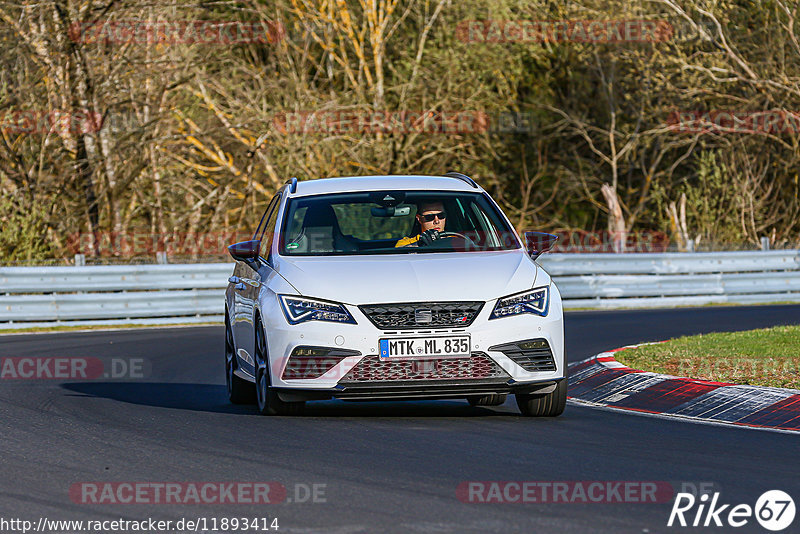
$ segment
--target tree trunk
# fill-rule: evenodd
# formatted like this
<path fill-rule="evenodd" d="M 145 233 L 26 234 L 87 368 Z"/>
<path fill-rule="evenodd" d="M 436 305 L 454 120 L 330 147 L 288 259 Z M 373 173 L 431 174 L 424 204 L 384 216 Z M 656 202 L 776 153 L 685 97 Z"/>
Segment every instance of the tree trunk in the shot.
<path fill-rule="evenodd" d="M 613 243 L 614 252 L 619 253 L 625 252 L 625 248 L 627 237 L 626 225 L 616 189 L 607 184 L 601 185 L 601 191 L 606 201 L 609 211 L 608 230 Z"/>
<path fill-rule="evenodd" d="M 83 189 L 86 205 L 87 215 L 87 219 L 89 226 L 89 233 L 93 236 L 91 242 L 93 256 L 99 256 L 99 249 L 96 237 L 99 229 L 99 208 L 92 175 L 92 169 L 89 161 L 83 136 L 78 136 L 75 166 L 77 181 Z"/>

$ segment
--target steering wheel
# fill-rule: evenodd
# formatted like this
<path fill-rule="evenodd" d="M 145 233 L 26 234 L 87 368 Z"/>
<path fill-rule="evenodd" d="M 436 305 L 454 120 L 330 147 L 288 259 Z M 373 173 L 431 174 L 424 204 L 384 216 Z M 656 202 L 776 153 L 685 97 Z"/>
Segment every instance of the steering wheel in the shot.
<path fill-rule="evenodd" d="M 449 238 L 458 237 L 462 239 L 467 243 L 477 248 L 479 246 L 472 239 L 460 233 L 454 232 L 439 232 L 439 239 L 445 239 Z"/>
<path fill-rule="evenodd" d="M 439 232 L 439 240 L 443 239 L 447 239 L 456 237 L 460 238 L 464 240 L 465 244 L 470 244 L 476 248 L 478 247 L 478 244 L 474 242 L 471 238 L 463 234 L 455 232 Z M 411 247 L 415 247 L 419 246 L 419 242 L 411 243 L 404 245 L 403 249 L 404 248 Z"/>

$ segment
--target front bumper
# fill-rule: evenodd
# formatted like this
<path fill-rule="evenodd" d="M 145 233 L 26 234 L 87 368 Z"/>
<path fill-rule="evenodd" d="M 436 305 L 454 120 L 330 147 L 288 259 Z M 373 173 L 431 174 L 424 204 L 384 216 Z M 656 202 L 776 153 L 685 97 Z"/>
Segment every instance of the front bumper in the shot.
<path fill-rule="evenodd" d="M 548 316 L 525 315 L 488 320 L 495 302 L 487 302 L 469 327 L 425 330 L 387 331 L 379 329 L 356 306 L 346 305 L 358 324 L 340 324 L 315 321 L 294 325 L 287 324 L 279 305 L 262 310 L 267 326 L 267 341 L 273 387 L 287 397 L 370 399 L 409 398 L 442 398 L 489 394 L 526 392 L 525 388 L 536 390 L 550 387 L 566 376 L 566 363 L 564 355 L 563 315 L 560 296 L 556 287 L 552 284 Z M 379 339 L 383 337 L 440 335 L 438 334 L 469 334 L 472 354 L 482 354 L 503 372 L 463 374 L 456 377 L 446 374 L 407 380 L 408 376 L 403 374 L 373 380 L 361 378 L 354 383 L 351 371 L 368 358 L 377 358 Z M 317 378 L 284 379 L 283 374 L 293 350 L 301 346 L 323 347 L 354 352 Z M 547 342 L 552 352 L 554 366 L 543 371 L 530 366 L 525 368 L 497 348 L 511 343 L 529 339 L 541 339 Z"/>
<path fill-rule="evenodd" d="M 413 400 L 463 398 L 467 396 L 480 396 L 494 394 L 508 394 L 551 393 L 555 388 L 558 381 L 548 380 L 531 383 L 517 383 L 513 380 L 479 379 L 475 380 L 442 380 L 421 382 L 419 381 L 394 381 L 396 382 L 339 385 L 330 389 L 319 389 L 275 388 L 279 396 L 285 402 L 334 399 L 371 401 L 382 400 Z"/>

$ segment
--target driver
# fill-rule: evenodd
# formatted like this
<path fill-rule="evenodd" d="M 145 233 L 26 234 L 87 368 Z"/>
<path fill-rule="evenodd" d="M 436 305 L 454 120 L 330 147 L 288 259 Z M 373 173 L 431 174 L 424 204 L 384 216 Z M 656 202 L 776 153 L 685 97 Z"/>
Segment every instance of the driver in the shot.
<path fill-rule="evenodd" d="M 446 220 L 446 214 L 442 202 L 438 201 L 431 201 L 418 204 L 416 219 L 420 226 L 420 234 L 412 237 L 406 237 L 399 240 L 394 247 L 417 246 L 429 246 L 439 239 L 440 233 L 444 231 Z"/>

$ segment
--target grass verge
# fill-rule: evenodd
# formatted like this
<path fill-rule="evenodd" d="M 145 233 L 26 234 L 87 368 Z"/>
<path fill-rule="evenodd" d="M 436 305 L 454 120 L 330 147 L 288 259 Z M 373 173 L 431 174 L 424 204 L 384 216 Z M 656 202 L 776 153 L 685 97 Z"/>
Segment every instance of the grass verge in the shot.
<path fill-rule="evenodd" d="M 781 326 L 771 328 L 729 333 L 716 333 L 678 338 L 662 343 L 644 346 L 619 352 L 615 355 L 617 360 L 631 368 L 676 376 L 740 384 L 800 389 L 800 326 Z"/>

